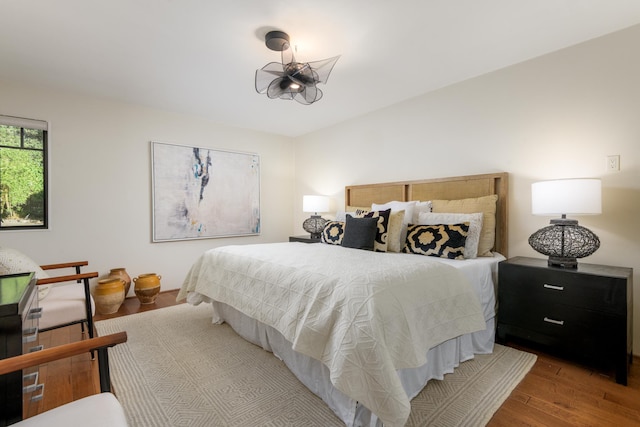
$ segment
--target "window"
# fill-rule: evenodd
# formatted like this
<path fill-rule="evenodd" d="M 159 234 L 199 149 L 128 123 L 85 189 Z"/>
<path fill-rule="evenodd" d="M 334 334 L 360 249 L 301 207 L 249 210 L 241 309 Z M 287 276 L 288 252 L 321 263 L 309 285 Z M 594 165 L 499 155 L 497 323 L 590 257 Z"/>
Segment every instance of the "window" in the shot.
<path fill-rule="evenodd" d="M 33 229 L 48 229 L 47 200 L 47 140 L 48 126 L 46 122 L 0 115 L 0 230 Z"/>

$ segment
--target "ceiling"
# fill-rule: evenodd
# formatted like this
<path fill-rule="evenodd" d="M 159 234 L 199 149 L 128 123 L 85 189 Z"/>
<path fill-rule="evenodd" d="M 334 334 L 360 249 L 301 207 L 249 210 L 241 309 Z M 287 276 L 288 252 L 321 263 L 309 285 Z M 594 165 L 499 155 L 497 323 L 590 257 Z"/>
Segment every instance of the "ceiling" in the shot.
<path fill-rule="evenodd" d="M 640 0 L 295 0 L 1 0 L 0 5 L 0 79 L 54 87 L 202 117 L 218 123 L 296 137 L 433 90 L 640 23 Z M 320 101 L 308 106 L 292 101 L 272 100 L 254 91 L 255 70 L 280 59 L 279 52 L 270 51 L 264 44 L 264 34 L 273 28 L 289 33 L 298 61 L 314 61 L 341 55 L 326 85 L 319 85 L 325 95 Z"/>

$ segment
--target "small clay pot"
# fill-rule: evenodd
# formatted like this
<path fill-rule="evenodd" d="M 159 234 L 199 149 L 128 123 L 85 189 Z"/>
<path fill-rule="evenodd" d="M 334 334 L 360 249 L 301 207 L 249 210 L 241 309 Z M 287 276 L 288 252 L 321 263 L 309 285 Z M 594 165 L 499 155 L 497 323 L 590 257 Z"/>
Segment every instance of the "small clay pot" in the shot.
<path fill-rule="evenodd" d="M 161 284 L 160 283 L 161 276 L 154 273 L 150 273 L 146 274 L 142 274 L 133 279 L 134 283 L 134 291 L 141 304 L 150 304 L 154 303 L 157 296 L 160 291 Z"/>
<path fill-rule="evenodd" d="M 132 281 L 125 268 L 114 268 L 112 269 L 111 269 L 108 277 L 111 278 L 120 278 L 124 281 L 125 293 L 125 299 L 130 289 L 131 283 Z"/>
<path fill-rule="evenodd" d="M 99 280 L 97 285 L 93 291 L 93 296 L 97 311 L 102 314 L 112 314 L 118 311 L 125 298 L 124 284 L 124 280 L 119 278 L 107 278 L 105 279 Z"/>

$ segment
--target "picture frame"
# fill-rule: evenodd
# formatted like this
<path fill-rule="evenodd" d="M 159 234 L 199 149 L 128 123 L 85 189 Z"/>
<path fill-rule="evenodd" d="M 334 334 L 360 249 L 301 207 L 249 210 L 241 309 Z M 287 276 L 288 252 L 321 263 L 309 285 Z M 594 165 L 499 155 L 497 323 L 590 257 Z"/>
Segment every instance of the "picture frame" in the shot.
<path fill-rule="evenodd" d="M 206 147 L 188 146 L 151 141 L 152 197 L 152 242 L 158 242 L 260 235 L 260 157 L 256 154 L 223 150 Z"/>

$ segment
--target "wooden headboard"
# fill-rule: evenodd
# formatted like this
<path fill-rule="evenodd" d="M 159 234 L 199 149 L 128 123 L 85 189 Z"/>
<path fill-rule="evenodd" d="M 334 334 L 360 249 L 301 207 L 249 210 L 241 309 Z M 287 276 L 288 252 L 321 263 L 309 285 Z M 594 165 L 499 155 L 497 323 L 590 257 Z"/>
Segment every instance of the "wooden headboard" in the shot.
<path fill-rule="evenodd" d="M 401 201 L 424 200 L 452 200 L 485 196 L 494 194 L 498 195 L 496 210 L 496 238 L 493 250 L 508 257 L 508 172 L 498 173 L 409 181 L 359 185 L 345 187 L 345 206 L 368 207 L 373 203 L 381 204 L 396 200 Z"/>

